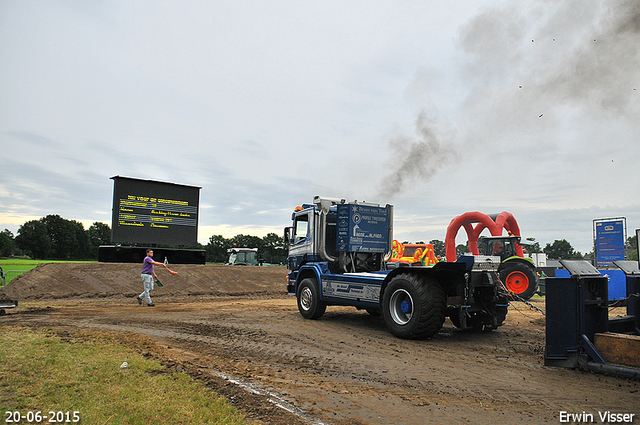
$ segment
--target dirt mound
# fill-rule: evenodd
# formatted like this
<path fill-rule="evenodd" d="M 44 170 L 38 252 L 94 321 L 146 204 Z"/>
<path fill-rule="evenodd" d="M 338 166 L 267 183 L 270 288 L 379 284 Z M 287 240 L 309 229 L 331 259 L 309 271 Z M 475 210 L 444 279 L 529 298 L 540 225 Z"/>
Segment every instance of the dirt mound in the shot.
<path fill-rule="evenodd" d="M 132 297 L 142 292 L 142 282 L 140 276 L 141 264 L 113 263 L 47 263 L 38 266 L 14 279 L 11 283 L 0 290 L 0 297 L 18 300 L 51 299 L 77 297 L 85 298 L 108 297 Z M 207 265 L 173 265 L 172 269 L 179 273 L 173 276 L 161 268 L 156 268 L 156 273 L 164 286 L 154 288 L 153 297 L 200 295 L 221 295 L 286 294 L 286 268 L 277 266 L 264 267 Z"/>

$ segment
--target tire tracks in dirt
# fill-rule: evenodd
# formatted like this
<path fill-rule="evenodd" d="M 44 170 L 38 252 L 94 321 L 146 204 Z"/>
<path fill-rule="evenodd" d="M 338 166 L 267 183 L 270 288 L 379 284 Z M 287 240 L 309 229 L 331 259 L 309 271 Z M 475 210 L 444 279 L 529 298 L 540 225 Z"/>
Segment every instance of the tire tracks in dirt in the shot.
<path fill-rule="evenodd" d="M 118 334 L 134 333 L 154 341 L 162 348 L 167 361 L 181 364 L 195 376 L 206 376 L 223 388 L 232 380 L 249 384 L 263 393 L 263 399 L 271 397 L 297 410 L 305 422 L 333 424 L 380 424 L 517 422 L 526 424 L 557 423 L 559 411 L 591 411 L 595 409 L 633 412 L 637 409 L 638 383 L 605 376 L 543 366 L 544 321 L 534 313 L 527 317 L 511 312 L 504 326 L 493 332 L 477 334 L 458 331 L 448 322 L 434 339 L 422 341 L 401 340 L 389 334 L 381 319 L 346 307 L 331 307 L 320 320 L 304 320 L 299 316 L 294 298 L 222 298 L 187 302 L 166 300 L 153 309 L 120 301 L 74 305 L 73 301 L 34 313 L 22 312 L 20 320 L 53 327 L 98 330 Z"/>

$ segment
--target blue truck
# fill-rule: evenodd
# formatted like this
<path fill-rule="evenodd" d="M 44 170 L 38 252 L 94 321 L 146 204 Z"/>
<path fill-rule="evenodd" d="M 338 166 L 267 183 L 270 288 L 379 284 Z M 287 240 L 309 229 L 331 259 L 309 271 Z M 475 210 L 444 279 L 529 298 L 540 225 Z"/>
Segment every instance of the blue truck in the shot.
<path fill-rule="evenodd" d="M 442 262 L 429 266 L 389 262 L 392 253 L 393 233 L 393 206 L 316 196 L 311 204 L 304 204 L 296 208 L 292 214 L 292 226 L 286 227 L 284 233 L 285 242 L 288 246 L 287 274 L 287 291 L 296 296 L 299 313 L 306 319 L 319 319 L 325 312 L 327 306 L 335 305 L 350 306 L 365 310 L 373 316 L 382 316 L 388 329 L 397 337 L 411 339 L 424 339 L 436 335 L 448 317 L 457 328 L 481 331 L 493 330 L 503 324 L 508 308 L 507 292 L 502 288 L 496 272 L 500 262 L 499 257 L 481 256 L 464 256 L 455 262 Z"/>

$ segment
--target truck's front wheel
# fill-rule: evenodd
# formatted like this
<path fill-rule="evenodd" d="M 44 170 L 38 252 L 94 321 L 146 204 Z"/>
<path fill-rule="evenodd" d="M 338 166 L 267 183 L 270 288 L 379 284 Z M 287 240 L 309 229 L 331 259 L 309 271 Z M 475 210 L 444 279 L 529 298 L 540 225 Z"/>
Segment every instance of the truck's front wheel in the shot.
<path fill-rule="evenodd" d="M 297 292 L 297 302 L 299 311 L 304 318 L 309 319 L 316 319 L 322 316 L 326 309 L 326 305 L 320 298 L 319 293 L 319 289 L 314 280 L 310 278 L 305 278 L 300 282 L 300 286 Z"/>
<path fill-rule="evenodd" d="M 443 290 L 434 280 L 409 273 L 404 273 L 393 277 L 384 293 L 382 313 L 386 324 L 390 331 L 398 337 L 410 339 L 422 339 L 430 337 L 438 333 L 445 321 L 446 298 Z"/>

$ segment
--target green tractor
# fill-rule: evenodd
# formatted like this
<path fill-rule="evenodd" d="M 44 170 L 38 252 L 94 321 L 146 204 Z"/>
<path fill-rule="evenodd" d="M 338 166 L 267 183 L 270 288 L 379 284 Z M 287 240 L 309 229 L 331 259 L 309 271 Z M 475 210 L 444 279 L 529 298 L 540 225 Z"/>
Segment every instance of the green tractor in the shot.
<path fill-rule="evenodd" d="M 478 250 L 480 255 L 499 256 L 501 261 L 498 271 L 501 280 L 505 285 L 507 289 L 520 298 L 526 300 L 530 299 L 538 290 L 539 278 L 536 272 L 534 261 L 530 258 L 522 257 L 517 255 L 517 245 L 523 246 L 520 236 L 492 236 L 478 238 Z"/>

